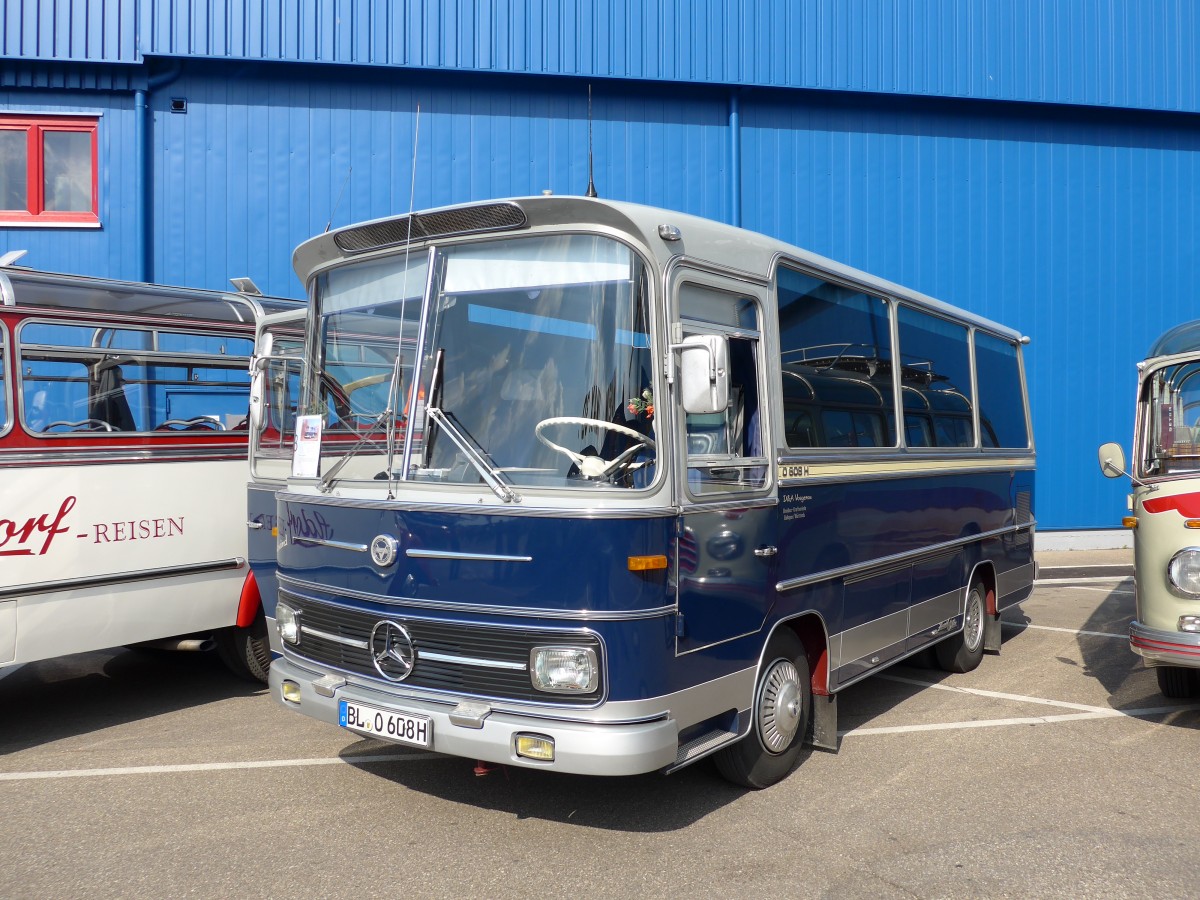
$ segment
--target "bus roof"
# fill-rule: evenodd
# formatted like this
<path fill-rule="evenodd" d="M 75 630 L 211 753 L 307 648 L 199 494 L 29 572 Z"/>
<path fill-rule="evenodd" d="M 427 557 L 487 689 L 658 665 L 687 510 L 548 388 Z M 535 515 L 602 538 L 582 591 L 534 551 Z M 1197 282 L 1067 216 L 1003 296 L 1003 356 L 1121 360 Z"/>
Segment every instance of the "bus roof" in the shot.
<path fill-rule="evenodd" d="M 415 245 L 438 238 L 480 234 L 497 234 L 545 226 L 595 226 L 625 232 L 640 240 L 664 265 L 674 256 L 705 262 L 767 280 L 772 276 L 776 259 L 783 257 L 817 268 L 871 292 L 893 296 L 1013 340 L 1024 340 L 1018 331 L 910 289 L 762 234 L 693 215 L 643 205 L 576 196 L 536 196 L 504 199 L 439 208 L 350 225 L 311 238 L 298 246 L 292 259 L 296 273 L 305 285 L 314 272 L 337 261 L 378 252 L 390 252 L 411 242 Z M 679 238 L 671 241 L 661 236 L 664 225 L 678 229 Z M 688 246 L 704 248 L 689 253 Z"/>
<path fill-rule="evenodd" d="M 1178 325 L 1163 333 L 1152 345 L 1147 358 L 1152 359 L 1200 350 L 1200 320 L 1195 320 Z"/>
<path fill-rule="evenodd" d="M 253 323 L 266 314 L 304 307 L 304 302 L 237 292 L 226 292 L 133 282 L 35 270 L 22 267 L 0 266 L 0 309 L 9 308 L 76 310 L 117 313 L 150 317 L 175 317 L 206 320 L 216 323 Z"/>

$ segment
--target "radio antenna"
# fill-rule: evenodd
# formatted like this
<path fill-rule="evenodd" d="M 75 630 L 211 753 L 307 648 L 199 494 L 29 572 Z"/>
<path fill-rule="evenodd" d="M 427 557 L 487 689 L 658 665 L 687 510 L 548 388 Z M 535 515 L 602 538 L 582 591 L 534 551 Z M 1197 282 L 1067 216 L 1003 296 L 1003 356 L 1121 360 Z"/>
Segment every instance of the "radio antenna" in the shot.
<path fill-rule="evenodd" d="M 588 174 L 589 178 L 586 192 L 586 196 L 590 198 L 594 198 L 598 197 L 593 178 L 593 152 L 592 129 L 592 87 L 589 82 L 588 89 L 588 104 L 587 108 L 588 126 Z"/>
<path fill-rule="evenodd" d="M 349 166 L 337 199 L 332 210 L 324 232 L 326 233 L 330 230 L 332 222 L 343 196 L 352 172 L 352 166 Z"/>

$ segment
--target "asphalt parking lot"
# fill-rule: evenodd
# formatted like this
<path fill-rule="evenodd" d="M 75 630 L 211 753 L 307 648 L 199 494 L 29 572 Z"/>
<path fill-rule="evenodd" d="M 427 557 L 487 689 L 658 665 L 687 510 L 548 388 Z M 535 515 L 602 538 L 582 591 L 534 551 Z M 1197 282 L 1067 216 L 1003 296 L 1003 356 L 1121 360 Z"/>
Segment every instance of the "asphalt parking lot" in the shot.
<path fill-rule="evenodd" d="M 841 752 L 813 752 L 787 780 L 763 792 L 747 792 L 724 783 L 705 763 L 671 776 L 597 779 L 505 769 L 476 778 L 469 763 L 359 738 L 279 708 L 264 691 L 232 678 L 210 656 L 111 651 L 27 666 L 0 681 L 0 896 L 5 897 L 517 897 L 555 896 L 838 897 L 1174 897 L 1200 894 L 1200 856 L 1195 849 L 1196 765 L 1200 702 L 1169 701 L 1158 693 L 1155 678 L 1129 650 L 1124 632 L 1133 610 L 1132 582 L 1118 570 L 1052 570 L 1019 611 L 1008 613 L 1003 651 L 966 676 L 904 666 L 860 684 L 841 696 Z"/>

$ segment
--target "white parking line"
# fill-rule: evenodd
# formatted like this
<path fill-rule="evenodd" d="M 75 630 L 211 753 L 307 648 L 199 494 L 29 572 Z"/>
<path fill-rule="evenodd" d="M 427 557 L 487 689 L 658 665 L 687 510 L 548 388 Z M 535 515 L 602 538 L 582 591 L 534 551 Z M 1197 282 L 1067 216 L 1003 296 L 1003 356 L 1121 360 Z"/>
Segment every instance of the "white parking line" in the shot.
<path fill-rule="evenodd" d="M 1096 591 L 1108 594 L 1116 594 L 1132 596 L 1136 596 L 1136 591 L 1130 590 L 1111 589 L 1107 588 L 1075 584 L 1063 586 L 1067 589 Z"/>
<path fill-rule="evenodd" d="M 1122 710 L 1056 700 L 936 683 L 882 674 L 875 677 L 879 679 L 920 687 L 1004 700 L 1078 710 L 1074 713 L 1048 716 L 1034 716 L 901 726 L 857 728 L 839 732 L 839 737 L 897 734 L 916 732 L 1024 725 L 1035 725 L 1109 718 L 1141 718 L 1177 712 L 1200 710 L 1200 704 L 1190 704 Z"/>
<path fill-rule="evenodd" d="M 1113 575 L 1111 576 L 1094 576 L 1074 577 L 1047 579 L 1035 579 L 1034 585 L 1058 585 L 1103 582 L 1115 582 L 1131 581 L 1133 576 L 1121 576 Z"/>
<path fill-rule="evenodd" d="M 343 764 L 354 765 L 365 763 L 404 761 L 431 758 L 431 753 L 397 753 L 343 758 L 318 758 L 169 765 L 67 770 L 56 770 L 0 773 L 0 781 L 7 781 L 109 776 L 118 775 L 141 775 L 188 772 L 198 772 L 329 765 Z"/>
<path fill-rule="evenodd" d="M 1044 630 L 1072 634 L 1111 638 L 1117 638 L 1128 641 L 1128 633 L 1111 633 L 1038 625 L 1030 623 L 1021 623 L 1006 621 L 1002 621 L 1002 626 L 1011 628 Z"/>

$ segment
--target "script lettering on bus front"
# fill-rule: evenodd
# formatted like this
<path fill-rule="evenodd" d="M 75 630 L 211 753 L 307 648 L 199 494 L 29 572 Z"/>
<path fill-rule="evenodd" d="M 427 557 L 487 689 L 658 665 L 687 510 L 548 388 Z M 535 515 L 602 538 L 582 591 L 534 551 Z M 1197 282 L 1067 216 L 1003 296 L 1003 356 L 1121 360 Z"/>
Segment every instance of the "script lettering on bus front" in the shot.
<path fill-rule="evenodd" d="M 783 522 L 806 518 L 807 513 L 807 503 L 813 499 L 811 495 L 788 492 L 780 495 Z"/>
<path fill-rule="evenodd" d="M 287 521 L 287 529 L 293 540 L 297 541 L 312 540 L 326 540 L 331 538 L 333 534 L 333 528 L 320 513 L 305 510 L 298 516 L 293 513 L 289 513 Z"/>

